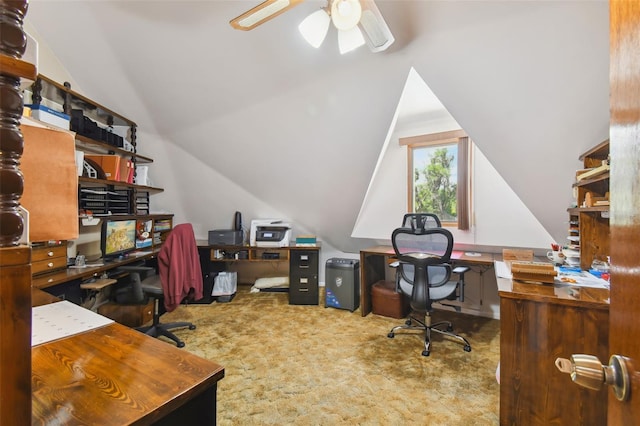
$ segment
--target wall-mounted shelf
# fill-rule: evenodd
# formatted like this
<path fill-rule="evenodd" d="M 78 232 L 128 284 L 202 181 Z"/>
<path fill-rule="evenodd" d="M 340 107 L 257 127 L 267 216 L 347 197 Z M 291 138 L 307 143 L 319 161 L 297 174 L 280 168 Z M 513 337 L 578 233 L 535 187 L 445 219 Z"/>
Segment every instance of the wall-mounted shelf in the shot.
<path fill-rule="evenodd" d="M 46 106 L 56 111 L 63 112 L 71 117 L 69 126 L 75 133 L 75 149 L 84 153 L 85 164 L 90 164 L 98 176 L 102 178 L 88 177 L 86 169 L 83 176 L 78 177 L 78 207 L 80 218 L 87 214 L 104 216 L 109 214 L 150 215 L 150 194 L 164 192 L 162 188 L 137 184 L 136 182 L 148 183 L 146 178 L 137 179 L 137 165 L 153 163 L 153 159 L 137 153 L 137 126 L 134 121 L 72 90 L 69 83 L 60 84 L 45 76 L 39 74 L 31 87 L 31 104 Z"/>
<path fill-rule="evenodd" d="M 582 212 L 586 213 L 587 212 L 607 212 L 610 210 L 610 206 L 595 206 L 591 207 L 579 207 L 567 209 L 570 214 L 578 214 Z"/>
<path fill-rule="evenodd" d="M 0 54 L 0 73 L 13 76 L 19 78 L 24 78 L 30 80 L 36 80 L 37 72 L 35 65 L 26 61 L 5 55 L 6 54 Z"/>
<path fill-rule="evenodd" d="M 120 114 L 72 90 L 68 83 L 61 84 L 41 74 L 39 74 L 33 88 L 33 103 L 40 103 L 40 98 L 49 100 L 57 104 L 62 105 L 65 113 L 71 115 L 71 109 L 82 109 L 85 115 L 95 121 L 116 126 L 137 127 L 135 122 Z"/>
<path fill-rule="evenodd" d="M 578 234 L 571 233 L 570 237 L 579 236 L 580 266 L 582 270 L 589 270 L 594 260 L 606 261 L 610 250 L 609 205 L 599 205 L 587 206 L 586 199 L 597 199 L 608 200 L 609 192 L 609 172 L 607 171 L 591 178 L 587 178 L 574 183 L 573 187 L 576 197 L 576 207 L 567 209 L 570 216 L 570 223 L 578 223 Z M 600 167 L 609 158 L 609 140 L 605 140 L 578 157 L 583 163 L 585 169 L 592 169 Z"/>
<path fill-rule="evenodd" d="M 142 155 L 119 148 L 109 144 L 80 135 L 76 135 L 76 147 L 86 152 L 90 152 L 100 154 L 114 154 L 127 157 L 135 157 L 138 164 L 147 163 L 153 163 L 153 159 Z"/>
<path fill-rule="evenodd" d="M 84 177 L 79 177 L 78 179 L 80 184 L 86 184 L 105 185 L 122 188 L 134 188 L 140 191 L 146 191 L 154 193 L 159 193 L 165 190 L 162 188 L 132 184 L 124 182 L 109 180 L 99 179 Z"/>

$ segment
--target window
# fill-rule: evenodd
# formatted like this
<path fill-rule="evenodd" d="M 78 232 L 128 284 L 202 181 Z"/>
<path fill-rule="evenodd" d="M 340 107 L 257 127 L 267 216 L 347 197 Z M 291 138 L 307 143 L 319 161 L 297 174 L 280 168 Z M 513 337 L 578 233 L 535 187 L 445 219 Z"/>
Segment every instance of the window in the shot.
<path fill-rule="evenodd" d="M 438 215 L 444 226 L 456 226 L 460 229 L 465 230 L 469 229 L 470 207 L 470 149 L 471 143 L 465 132 L 460 130 L 400 139 L 400 145 L 407 145 L 408 155 L 408 211 L 419 213 L 434 213 Z"/>

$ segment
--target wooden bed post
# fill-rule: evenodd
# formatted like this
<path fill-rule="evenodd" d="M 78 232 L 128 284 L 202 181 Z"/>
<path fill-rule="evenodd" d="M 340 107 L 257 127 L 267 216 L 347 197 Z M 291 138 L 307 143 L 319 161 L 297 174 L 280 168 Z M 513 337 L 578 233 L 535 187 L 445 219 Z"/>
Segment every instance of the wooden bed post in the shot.
<path fill-rule="evenodd" d="M 23 150 L 23 137 L 20 131 L 20 120 L 23 108 L 23 100 L 20 85 L 21 78 L 36 79 L 36 66 L 20 60 L 26 49 L 26 36 L 23 30 L 23 20 L 28 7 L 28 1 L 0 0 L 0 15 L 4 18 L 0 23 L 0 249 L 0 395 L 0 424 L 22 425 L 31 423 L 31 283 L 30 246 L 18 243 L 23 233 L 24 223 L 20 211 L 20 199 L 23 191 L 24 179 L 18 167 Z"/>

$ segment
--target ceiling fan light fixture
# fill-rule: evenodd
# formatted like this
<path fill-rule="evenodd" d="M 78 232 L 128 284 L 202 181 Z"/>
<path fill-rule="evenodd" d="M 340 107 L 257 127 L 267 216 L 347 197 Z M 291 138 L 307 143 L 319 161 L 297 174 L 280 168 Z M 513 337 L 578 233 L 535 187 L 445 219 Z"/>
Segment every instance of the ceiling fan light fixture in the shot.
<path fill-rule="evenodd" d="M 349 30 L 338 30 L 338 40 L 339 50 L 340 54 L 345 54 L 356 49 L 361 46 L 365 44 L 365 41 L 361 31 L 357 25 Z"/>
<path fill-rule="evenodd" d="M 359 0 L 333 0 L 331 3 L 331 19 L 335 27 L 339 30 L 347 31 L 358 25 L 362 14 L 362 7 Z"/>
<path fill-rule="evenodd" d="M 303 37 L 309 44 L 315 48 L 318 48 L 323 42 L 327 35 L 331 19 L 325 9 L 320 9 L 306 17 L 298 26 L 299 31 Z"/>
<path fill-rule="evenodd" d="M 395 40 L 386 23 L 377 9 L 373 10 L 367 8 L 363 11 L 361 19 L 358 26 L 362 31 L 368 45 L 372 52 L 379 52 L 387 49 Z M 376 7 L 374 3 L 372 7 Z"/>

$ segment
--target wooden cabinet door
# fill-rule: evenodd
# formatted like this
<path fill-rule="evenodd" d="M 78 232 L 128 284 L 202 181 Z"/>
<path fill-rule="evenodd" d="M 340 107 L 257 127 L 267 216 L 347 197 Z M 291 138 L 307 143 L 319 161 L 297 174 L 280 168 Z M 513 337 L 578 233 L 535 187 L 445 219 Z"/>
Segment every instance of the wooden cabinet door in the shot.
<path fill-rule="evenodd" d="M 610 5 L 610 102 L 611 120 L 610 124 L 611 166 L 611 258 L 612 264 L 611 283 L 609 353 L 628 357 L 627 365 L 631 382 L 631 395 L 627 401 L 621 402 L 609 391 L 608 425 L 636 424 L 640 416 L 640 377 L 634 367 L 640 364 L 640 323 L 636 320 L 640 307 L 640 190 L 640 175 L 637 170 L 640 163 L 640 154 L 638 150 L 640 132 L 640 2 L 624 0 L 611 0 Z M 600 360 L 605 363 L 609 360 Z"/>

